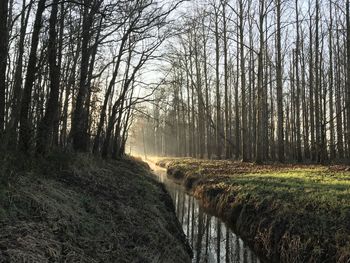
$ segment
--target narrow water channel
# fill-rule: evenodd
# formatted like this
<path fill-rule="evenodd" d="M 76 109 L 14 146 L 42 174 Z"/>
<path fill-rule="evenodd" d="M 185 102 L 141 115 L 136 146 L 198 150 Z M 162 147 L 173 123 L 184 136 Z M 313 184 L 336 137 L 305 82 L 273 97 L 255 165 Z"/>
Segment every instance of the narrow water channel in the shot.
<path fill-rule="evenodd" d="M 198 201 L 194 197 L 187 194 L 183 187 L 175 183 L 171 180 L 167 178 L 166 170 L 157 166 L 152 163 L 149 163 L 158 180 L 164 184 L 172 198 L 174 203 L 178 219 L 182 225 L 184 233 L 186 234 L 188 241 L 192 248 L 194 256 L 193 262 L 200 263 L 204 262 L 209 263 L 219 262 L 226 263 L 260 263 L 259 259 L 251 249 L 223 222 L 217 217 L 207 214 L 200 205 Z"/>

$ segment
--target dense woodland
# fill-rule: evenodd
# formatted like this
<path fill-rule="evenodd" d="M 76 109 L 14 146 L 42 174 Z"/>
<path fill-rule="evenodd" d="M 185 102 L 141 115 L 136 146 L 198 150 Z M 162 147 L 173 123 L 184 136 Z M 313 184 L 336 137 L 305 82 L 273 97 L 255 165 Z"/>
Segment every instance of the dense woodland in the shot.
<path fill-rule="evenodd" d="M 148 100 L 152 96 L 155 86 L 143 82 L 144 69 L 147 64 L 161 55 L 156 52 L 160 45 L 172 34 L 170 15 L 182 1 L 168 1 L 140 0 L 130 1 L 98 0 L 0 0 L 0 117 L 1 151 L 20 151 L 29 155 L 37 154 L 44 155 L 55 149 L 65 149 L 84 152 L 91 152 L 104 156 L 122 157 L 128 132 L 137 105 Z"/>
<path fill-rule="evenodd" d="M 229 0 L 211 0 L 207 1 L 196 1 L 177 24 L 180 32 L 167 47 L 167 88 L 156 93 L 156 100 L 148 118 L 138 123 L 146 126 L 143 143 L 146 152 L 159 155 L 190 156 L 202 158 L 235 159 L 260 163 L 266 161 L 318 162 L 339 161 L 350 161 L 350 12 L 349 1 L 327 0 L 271 0 L 267 1 Z"/>
<path fill-rule="evenodd" d="M 136 139 L 128 141 L 142 140 L 146 151 L 159 155 L 193 156 L 203 158 L 239 159 L 245 161 L 309 161 L 318 162 L 350 160 L 350 14 L 349 1 L 331 0 L 254 0 L 211 0 L 195 1 L 141 0 L 130 1 L 94 0 L 2 0 L 0 6 L 0 116 L 1 150 L 43 155 L 55 149 L 66 149 L 119 158 L 124 155 L 131 128 Z"/>

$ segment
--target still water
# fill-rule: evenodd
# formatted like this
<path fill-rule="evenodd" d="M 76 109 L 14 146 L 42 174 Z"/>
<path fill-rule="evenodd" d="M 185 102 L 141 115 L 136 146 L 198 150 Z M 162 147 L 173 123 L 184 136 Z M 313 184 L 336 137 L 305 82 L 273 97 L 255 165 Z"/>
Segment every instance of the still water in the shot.
<path fill-rule="evenodd" d="M 193 197 L 187 194 L 183 187 L 168 179 L 166 175 L 166 170 L 151 163 L 149 163 L 154 173 L 157 177 L 166 187 L 173 200 L 175 206 L 178 219 L 182 225 L 184 233 L 186 234 L 188 241 L 192 248 L 194 256 L 193 262 L 200 263 L 204 262 L 209 263 L 219 262 L 226 263 L 260 263 L 260 261 L 253 251 L 236 235 L 232 231 L 229 227 L 217 217 L 207 214 L 202 208 L 197 200 Z"/>

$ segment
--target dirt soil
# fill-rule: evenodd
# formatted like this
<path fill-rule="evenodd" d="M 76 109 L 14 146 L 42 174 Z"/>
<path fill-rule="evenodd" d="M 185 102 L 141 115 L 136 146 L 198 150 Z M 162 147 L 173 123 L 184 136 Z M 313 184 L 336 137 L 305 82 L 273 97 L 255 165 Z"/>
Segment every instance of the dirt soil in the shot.
<path fill-rule="evenodd" d="M 146 164 L 130 159 L 122 161 L 104 161 L 87 155 L 57 154 L 44 159 L 25 160 L 17 156 L 6 156 L 1 158 L 0 185 L 0 262 L 140 262 L 190 262 L 191 252 L 175 214 L 172 201 L 162 185 L 152 179 Z"/>
<path fill-rule="evenodd" d="M 350 262 L 350 175 L 349 166 L 339 165 L 335 166 L 278 164 L 262 165 L 229 161 L 209 160 L 201 160 L 190 158 L 170 158 L 158 160 L 158 165 L 166 167 L 169 176 L 185 186 L 189 192 L 201 201 L 204 207 L 227 222 L 257 253 L 265 262 Z"/>

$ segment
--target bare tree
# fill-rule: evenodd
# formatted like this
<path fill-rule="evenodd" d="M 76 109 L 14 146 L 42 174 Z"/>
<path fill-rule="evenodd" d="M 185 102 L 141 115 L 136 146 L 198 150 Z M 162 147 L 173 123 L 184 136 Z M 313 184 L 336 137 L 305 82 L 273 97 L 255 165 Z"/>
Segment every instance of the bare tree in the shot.
<path fill-rule="evenodd" d="M 7 89 L 6 74 L 7 63 L 8 41 L 8 0 L 5 0 L 0 2 L 0 33 L 1 37 L 0 42 L 0 135 L 2 134 L 5 127 L 5 101 Z"/>

